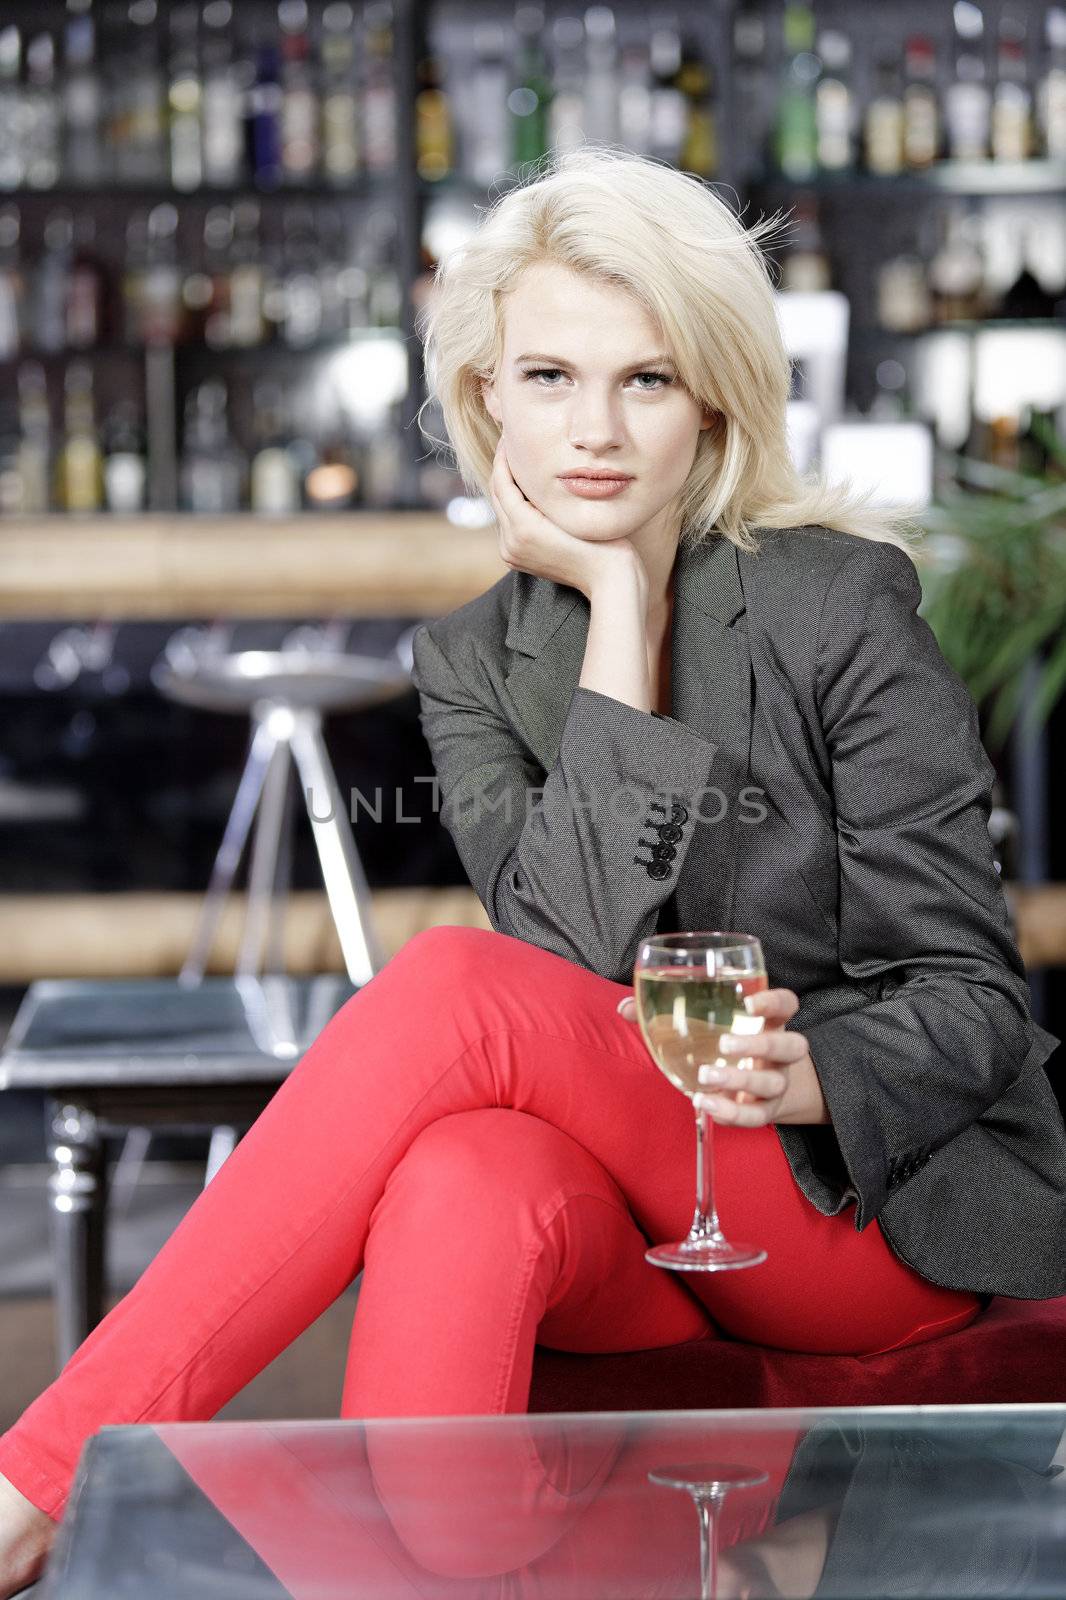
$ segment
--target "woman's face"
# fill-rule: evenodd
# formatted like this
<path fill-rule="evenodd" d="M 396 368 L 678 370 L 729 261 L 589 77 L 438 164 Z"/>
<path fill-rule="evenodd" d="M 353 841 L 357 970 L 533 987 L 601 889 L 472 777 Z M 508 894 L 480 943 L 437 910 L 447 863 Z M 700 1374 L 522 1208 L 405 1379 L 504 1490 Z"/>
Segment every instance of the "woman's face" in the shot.
<path fill-rule="evenodd" d="M 683 387 L 668 358 L 664 340 L 647 312 L 627 291 L 595 282 L 555 263 L 542 263 L 527 269 L 505 301 L 503 359 L 495 380 L 481 382 L 486 408 L 500 426 L 512 476 L 530 501 L 564 531 L 592 541 L 631 537 L 640 549 L 677 540 L 678 497 L 690 473 L 701 431 L 714 421 Z M 562 474 L 583 469 L 608 469 L 633 476 L 625 490 L 609 499 L 585 499 L 571 492 L 561 480 Z"/>

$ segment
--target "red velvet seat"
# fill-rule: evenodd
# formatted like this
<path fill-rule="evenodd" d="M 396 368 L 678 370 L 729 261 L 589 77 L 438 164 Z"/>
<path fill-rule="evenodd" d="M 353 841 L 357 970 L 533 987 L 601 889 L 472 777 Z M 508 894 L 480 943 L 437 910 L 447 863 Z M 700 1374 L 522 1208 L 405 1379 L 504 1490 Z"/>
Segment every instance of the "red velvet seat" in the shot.
<path fill-rule="evenodd" d="M 965 1329 L 893 1353 L 864 1357 L 799 1354 L 712 1336 L 678 1346 L 621 1354 L 577 1355 L 536 1348 L 529 1410 L 536 1412 L 935 1404 L 940 1405 L 1065 1401 L 1066 1397 L 1066 1297 L 1035 1301 L 998 1297 Z"/>

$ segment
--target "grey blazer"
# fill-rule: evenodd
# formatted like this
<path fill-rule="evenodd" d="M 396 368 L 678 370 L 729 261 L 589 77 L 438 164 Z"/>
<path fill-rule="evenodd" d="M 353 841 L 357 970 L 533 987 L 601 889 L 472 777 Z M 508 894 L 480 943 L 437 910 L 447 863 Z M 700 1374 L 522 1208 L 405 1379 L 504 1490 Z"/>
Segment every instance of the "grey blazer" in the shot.
<path fill-rule="evenodd" d="M 675 571 L 671 716 L 648 713 L 578 684 L 591 611 L 580 591 L 515 570 L 475 600 L 417 629 L 412 642 L 421 721 L 436 771 L 442 819 L 494 927 L 628 985 L 639 942 L 656 931 L 728 929 L 757 933 L 764 946 L 771 985 L 794 989 L 802 1004 L 787 1026 L 806 1035 L 833 1125 L 774 1125 L 800 1190 L 826 1216 L 854 1203 L 860 1232 L 876 1218 L 896 1255 L 935 1284 L 1036 1300 L 1066 1294 L 1066 1129 L 1042 1064 L 1061 1041 L 1031 1020 L 1026 976 L 1012 931 L 987 827 L 994 769 L 980 741 L 976 705 L 917 612 L 922 590 L 912 560 L 898 548 L 815 525 L 761 532 L 754 557 L 723 538 L 680 548 Z"/>

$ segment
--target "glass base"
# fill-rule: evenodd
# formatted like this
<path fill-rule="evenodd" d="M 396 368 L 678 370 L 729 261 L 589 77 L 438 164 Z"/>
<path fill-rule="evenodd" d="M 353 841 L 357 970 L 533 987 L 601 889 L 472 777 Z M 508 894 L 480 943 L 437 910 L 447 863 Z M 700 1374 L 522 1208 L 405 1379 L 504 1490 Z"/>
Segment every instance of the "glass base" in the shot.
<path fill-rule="evenodd" d="M 690 1271 L 713 1271 L 754 1266 L 767 1260 L 767 1251 L 748 1245 L 732 1244 L 727 1241 L 704 1240 L 693 1244 L 687 1241 L 657 1245 L 645 1252 L 645 1259 L 651 1264 L 675 1270 Z"/>

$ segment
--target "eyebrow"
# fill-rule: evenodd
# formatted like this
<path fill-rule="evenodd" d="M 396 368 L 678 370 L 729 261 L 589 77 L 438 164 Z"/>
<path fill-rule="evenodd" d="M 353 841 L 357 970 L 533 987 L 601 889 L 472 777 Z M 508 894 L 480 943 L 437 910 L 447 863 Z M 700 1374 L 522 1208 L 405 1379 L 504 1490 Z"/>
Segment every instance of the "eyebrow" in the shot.
<path fill-rule="evenodd" d="M 664 354 L 658 354 L 629 364 L 620 370 L 621 373 L 663 365 L 676 366 L 669 356 Z M 561 368 L 573 369 L 573 364 L 561 357 L 534 353 L 526 353 L 516 358 L 516 364 L 525 361 L 540 361 Z"/>

